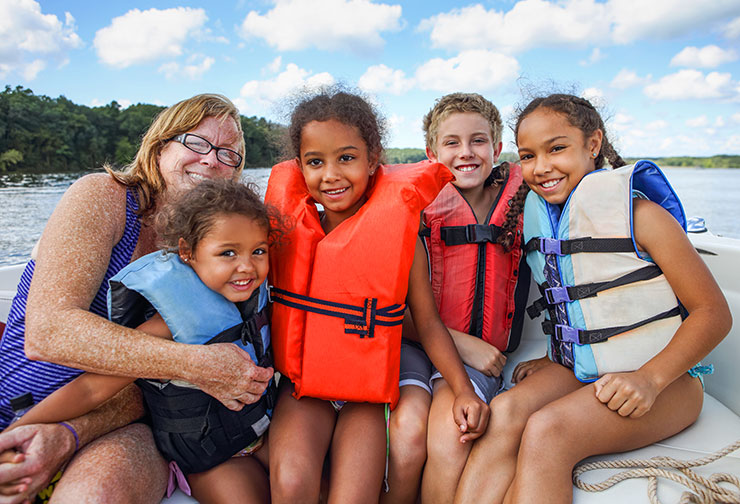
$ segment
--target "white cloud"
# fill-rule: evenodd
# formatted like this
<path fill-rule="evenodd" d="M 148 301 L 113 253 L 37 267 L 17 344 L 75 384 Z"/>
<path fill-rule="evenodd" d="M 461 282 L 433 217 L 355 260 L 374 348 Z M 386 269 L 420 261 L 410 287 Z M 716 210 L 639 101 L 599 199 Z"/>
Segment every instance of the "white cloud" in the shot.
<path fill-rule="evenodd" d="M 649 122 L 645 125 L 645 129 L 647 130 L 654 131 L 658 131 L 663 130 L 669 126 L 668 122 L 664 120 L 660 119 Z"/>
<path fill-rule="evenodd" d="M 82 46 L 82 41 L 77 34 L 74 17 L 69 13 L 65 13 L 64 23 L 55 15 L 42 13 L 40 4 L 33 0 L 3 0 L 0 4 L 0 77 L 4 78 L 12 72 L 16 72 L 28 81 L 33 80 L 49 63 L 66 64 L 68 51 Z"/>
<path fill-rule="evenodd" d="M 729 22 L 724 28 L 723 31 L 726 38 L 731 39 L 740 37 L 740 17 L 737 17 Z"/>
<path fill-rule="evenodd" d="M 554 3 L 542 0 L 521 0 L 508 12 L 493 10 L 487 10 L 480 4 L 453 10 L 433 16 L 422 21 L 419 26 L 419 30 L 430 31 L 430 38 L 434 47 L 449 49 L 489 49 L 506 52 L 517 52 L 543 45 L 575 45 L 590 41 L 596 42 L 603 38 L 603 26 L 607 19 L 605 6 L 590 0 L 570 0 L 564 3 Z M 578 8 L 570 7 L 574 2 L 578 2 Z"/>
<path fill-rule="evenodd" d="M 699 71 L 686 69 L 663 77 L 657 82 L 646 86 L 643 91 L 648 97 L 658 100 L 708 99 L 735 99 L 740 95 L 738 83 L 731 80 L 731 74 L 727 73 L 712 72 L 706 75 Z"/>
<path fill-rule="evenodd" d="M 580 96 L 585 99 L 590 101 L 596 108 L 600 107 L 604 105 L 604 92 L 600 89 L 593 87 L 584 89 Z"/>
<path fill-rule="evenodd" d="M 611 0 L 607 3 L 610 13 L 610 20 L 613 24 L 611 31 L 611 37 L 614 42 L 625 44 L 648 38 L 668 38 L 687 33 L 700 32 L 703 28 L 724 20 L 729 16 L 738 14 L 740 10 L 737 0 L 714 0 L 710 2 L 688 2 L 672 0 L 653 0 L 649 2 L 642 0 Z"/>
<path fill-rule="evenodd" d="M 687 119 L 685 122 L 686 125 L 690 127 L 704 127 L 708 125 L 709 121 L 706 115 L 702 115 L 693 118 Z"/>
<path fill-rule="evenodd" d="M 640 78 L 634 71 L 622 68 L 610 83 L 610 87 L 620 89 L 625 89 L 641 85 L 646 82 L 647 78 Z"/>
<path fill-rule="evenodd" d="M 414 80 L 406 77 L 405 73 L 401 70 L 395 70 L 383 64 L 379 64 L 368 68 L 358 81 L 358 86 L 365 91 L 372 93 L 387 93 L 399 95 L 411 89 L 414 85 Z"/>
<path fill-rule="evenodd" d="M 202 77 L 205 72 L 210 69 L 215 62 L 214 58 L 201 55 L 192 55 L 188 60 L 188 64 L 182 65 L 176 62 L 169 62 L 164 64 L 159 67 L 158 71 L 166 76 L 166 78 L 172 80 L 184 78 L 193 80 Z"/>
<path fill-rule="evenodd" d="M 740 124 L 740 112 L 733 114 L 731 117 L 732 120 L 737 123 Z"/>
<path fill-rule="evenodd" d="M 380 48 L 385 44 L 380 34 L 387 31 L 397 31 L 402 28 L 401 17 L 402 10 L 401 5 L 376 4 L 368 0 L 314 0 L 309 2 L 304 0 L 273 0 L 274 7 L 263 15 L 251 10 L 245 18 L 241 26 L 240 35 L 245 38 L 255 37 L 264 39 L 268 44 L 281 51 L 292 50 L 300 50 L 312 47 L 324 50 L 335 50 L 348 48 L 359 53 Z"/>
<path fill-rule="evenodd" d="M 594 64 L 604 59 L 606 55 L 602 53 L 600 48 L 596 47 L 592 51 L 588 59 L 586 60 L 582 60 L 578 63 L 582 66 L 586 66 Z"/>
<path fill-rule="evenodd" d="M 266 69 L 271 73 L 277 73 L 280 69 L 282 65 L 282 58 L 281 56 L 277 56 L 272 62 L 267 65 Z"/>
<path fill-rule="evenodd" d="M 98 56 L 105 64 L 119 68 L 125 68 L 131 65 L 179 56 L 183 53 L 183 47 L 189 38 L 200 37 L 206 33 L 204 26 L 208 18 L 203 9 L 193 9 L 186 6 L 162 10 L 152 8 L 144 11 L 134 9 L 121 16 L 114 18 L 110 25 L 97 31 L 94 42 Z"/>
<path fill-rule="evenodd" d="M 724 118 L 721 116 L 717 116 L 715 119 L 714 126 L 720 128 L 724 127 L 726 123 Z"/>
<path fill-rule="evenodd" d="M 435 58 L 428 61 L 419 67 L 415 73 L 416 86 L 421 89 L 442 92 L 448 92 L 464 90 L 482 92 L 494 90 L 505 84 L 513 84 L 519 74 L 519 64 L 515 58 L 506 55 L 484 50 L 472 50 L 462 52 L 456 56 L 449 59 Z"/>
<path fill-rule="evenodd" d="M 625 44 L 648 38 L 665 38 L 701 30 L 740 12 L 737 0 L 714 0 L 710 2 L 678 2 L 674 0 L 610 0 L 603 2 L 592 0 L 519 0 L 509 11 L 487 10 L 480 4 L 454 9 L 423 20 L 418 27 L 421 31 L 429 31 L 432 46 L 449 50 L 488 49 L 506 52 L 519 52 L 535 47 L 570 46 L 581 47 L 585 44 L 602 44 L 606 42 Z"/>
<path fill-rule="evenodd" d="M 738 55 L 736 51 L 732 49 L 723 49 L 715 45 L 710 45 L 700 48 L 690 46 L 685 48 L 673 57 L 671 61 L 671 66 L 679 66 L 695 68 L 714 68 L 724 63 L 731 62 L 738 59 Z"/>
<path fill-rule="evenodd" d="M 301 68 L 293 63 L 288 63 L 285 70 L 272 79 L 264 80 L 254 80 L 246 82 L 241 88 L 239 105 L 242 110 L 246 108 L 253 111 L 254 103 L 250 107 L 250 102 L 255 101 L 262 106 L 269 106 L 302 88 L 316 88 L 334 84 L 335 80 L 331 74 L 325 73 L 313 74 L 309 71 Z"/>

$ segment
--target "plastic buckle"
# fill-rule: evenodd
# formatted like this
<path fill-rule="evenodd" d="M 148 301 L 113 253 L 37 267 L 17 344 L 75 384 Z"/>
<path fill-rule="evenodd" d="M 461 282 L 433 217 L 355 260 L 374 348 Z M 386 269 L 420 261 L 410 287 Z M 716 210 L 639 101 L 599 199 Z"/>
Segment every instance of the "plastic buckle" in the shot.
<path fill-rule="evenodd" d="M 478 236 L 477 229 L 477 224 L 468 224 L 465 228 L 465 234 L 467 243 L 477 243 Z"/>
<path fill-rule="evenodd" d="M 273 301 L 271 294 L 271 293 L 273 286 L 268 284 L 266 288 L 267 292 L 267 299 L 268 303 L 272 303 Z"/>
<path fill-rule="evenodd" d="M 539 249 L 541 253 L 546 254 L 554 254 L 559 256 L 563 255 L 561 248 L 561 241 L 556 239 L 550 238 L 540 238 L 539 245 Z"/>
<path fill-rule="evenodd" d="M 567 287 L 554 287 L 552 288 L 545 289 L 544 296 L 548 304 L 552 305 L 555 304 L 567 302 L 571 302 L 574 300 L 570 299 Z"/>
<path fill-rule="evenodd" d="M 554 325 L 554 335 L 557 340 L 571 343 L 580 344 L 579 335 L 579 329 L 574 328 L 570 326 L 559 324 Z"/>

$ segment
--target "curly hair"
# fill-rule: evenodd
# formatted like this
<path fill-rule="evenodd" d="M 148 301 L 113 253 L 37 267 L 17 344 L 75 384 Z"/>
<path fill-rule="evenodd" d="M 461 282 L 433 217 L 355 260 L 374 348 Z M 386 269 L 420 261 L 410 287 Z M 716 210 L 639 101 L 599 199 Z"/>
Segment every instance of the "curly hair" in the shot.
<path fill-rule="evenodd" d="M 245 147 L 239 111 L 229 99 L 219 94 L 200 94 L 179 102 L 164 110 L 158 114 L 145 134 L 133 162 L 121 171 L 117 171 L 107 164 L 104 169 L 118 182 L 126 186 L 136 188 L 139 201 L 139 215 L 148 216 L 154 211 L 157 197 L 165 190 L 165 182 L 160 172 L 158 161 L 160 153 L 165 145 L 172 137 L 189 131 L 197 127 L 206 117 L 213 117 L 222 122 L 229 119 L 233 120 L 239 135 L 237 150 L 244 158 Z M 236 168 L 234 178 L 238 179 L 243 168 L 243 160 L 241 165 Z"/>
<path fill-rule="evenodd" d="M 372 165 L 377 165 L 383 163 L 383 141 L 386 131 L 384 122 L 378 111 L 361 95 L 345 91 L 340 87 L 324 88 L 315 94 L 303 96 L 293 110 L 288 131 L 293 156 L 300 159 L 301 137 L 304 126 L 313 121 L 323 122 L 334 119 L 346 125 L 356 127 L 367 146 L 368 157 Z"/>
<path fill-rule="evenodd" d="M 224 215 L 237 214 L 254 220 L 267 231 L 270 245 L 276 242 L 285 234 L 288 226 L 284 217 L 273 207 L 262 202 L 258 194 L 256 185 L 227 179 L 209 179 L 201 182 L 166 205 L 156 214 L 154 224 L 160 240 L 160 246 L 167 251 L 177 250 L 180 237 L 184 239 L 192 250 L 195 250 L 199 243 L 211 230 L 217 219 Z"/>

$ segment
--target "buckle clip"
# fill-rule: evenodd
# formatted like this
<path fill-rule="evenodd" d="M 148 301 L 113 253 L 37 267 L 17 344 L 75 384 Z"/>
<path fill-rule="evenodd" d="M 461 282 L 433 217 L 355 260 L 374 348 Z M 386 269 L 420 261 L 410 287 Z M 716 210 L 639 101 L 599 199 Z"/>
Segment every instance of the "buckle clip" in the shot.
<path fill-rule="evenodd" d="M 564 255 L 562 252 L 561 241 L 556 239 L 550 238 L 540 238 L 539 247 L 540 252 L 544 254 L 554 254 L 560 256 Z"/>
<path fill-rule="evenodd" d="M 548 304 L 552 305 L 565 302 L 570 302 L 574 301 L 570 298 L 567 287 L 553 287 L 545 289 L 544 296 Z"/>

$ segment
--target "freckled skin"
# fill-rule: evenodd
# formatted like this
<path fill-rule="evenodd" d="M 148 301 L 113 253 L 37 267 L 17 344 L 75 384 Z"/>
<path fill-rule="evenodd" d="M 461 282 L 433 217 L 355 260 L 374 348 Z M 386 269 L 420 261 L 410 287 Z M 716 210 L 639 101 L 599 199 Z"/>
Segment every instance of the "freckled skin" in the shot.
<path fill-rule="evenodd" d="M 49 220 L 39 243 L 36 266 L 27 304 L 25 349 L 29 358 L 45 360 L 102 374 L 161 379 L 181 379 L 194 384 L 232 409 L 239 409 L 261 395 L 273 371 L 257 367 L 245 352 L 230 343 L 205 346 L 180 344 L 117 325 L 87 311 L 106 272 L 112 249 L 122 237 L 125 227 L 126 189 L 106 174 L 92 174 L 81 178 L 68 189 Z M 54 495 L 57 502 L 84 502 L 83 495 L 89 495 L 92 502 L 102 502 L 100 496 L 106 493 L 106 498 L 131 502 L 160 502 L 166 480 L 166 464 L 157 451 L 146 428 L 128 424 L 142 416 L 141 396 L 121 393 L 99 409 L 73 421 L 78 424 L 81 447 L 101 436 L 106 435 L 75 456 Z M 26 460 L 18 463 L 12 473 L 0 472 L 0 490 L 9 483 L 8 474 L 29 478 L 26 490 L 35 493 L 55 471 L 72 451 L 41 449 L 26 453 Z M 23 433 L 35 433 L 31 446 L 69 446 L 71 435 L 67 429 L 37 424 L 21 427 Z M 233 170 L 218 170 L 215 152 L 192 159 L 202 173 L 217 177 L 234 176 Z M 156 237 L 152 228 L 144 222 L 132 261 L 155 250 Z M 229 146 L 228 131 L 202 135 L 219 146 Z M 188 178 L 174 177 L 169 180 L 168 191 L 175 193 L 189 184 Z M 0 434 L 0 452 L 19 445 L 8 444 L 12 432 Z M 120 447 L 114 456 L 110 446 Z"/>

